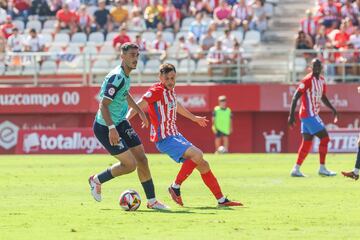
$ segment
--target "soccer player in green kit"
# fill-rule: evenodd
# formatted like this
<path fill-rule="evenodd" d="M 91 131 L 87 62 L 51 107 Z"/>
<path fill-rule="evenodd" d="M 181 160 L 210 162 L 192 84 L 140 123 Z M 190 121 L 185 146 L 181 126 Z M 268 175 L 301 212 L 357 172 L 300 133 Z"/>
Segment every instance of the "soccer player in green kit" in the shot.
<path fill-rule="evenodd" d="M 129 75 L 132 70 L 136 68 L 139 55 L 139 47 L 133 43 L 125 43 L 121 48 L 121 55 L 122 63 L 111 71 L 105 78 L 101 88 L 100 95 L 101 99 L 94 123 L 93 129 L 96 137 L 108 152 L 120 161 L 107 169 L 100 173 L 94 175 L 89 178 L 91 193 L 96 201 L 100 202 L 102 200 L 101 193 L 101 185 L 106 182 L 116 177 L 130 173 L 137 169 L 138 175 L 148 200 L 147 207 L 153 209 L 164 210 L 169 208 L 167 206 L 156 200 L 154 186 L 150 172 L 147 158 L 144 151 L 144 148 L 137 134 L 126 119 L 126 116 L 129 106 L 137 111 L 146 128 L 149 124 L 145 114 L 134 101 L 129 92 L 130 88 L 130 79 Z"/>

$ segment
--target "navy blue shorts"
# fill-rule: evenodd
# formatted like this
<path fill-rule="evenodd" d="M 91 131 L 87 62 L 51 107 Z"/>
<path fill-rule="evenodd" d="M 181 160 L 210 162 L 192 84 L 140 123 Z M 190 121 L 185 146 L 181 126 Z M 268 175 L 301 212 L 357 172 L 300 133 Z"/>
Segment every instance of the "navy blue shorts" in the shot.
<path fill-rule="evenodd" d="M 116 126 L 116 130 L 117 130 L 121 139 L 118 145 L 113 146 L 110 144 L 109 137 L 109 131 L 107 126 L 104 126 L 100 124 L 95 121 L 93 126 L 93 130 L 96 137 L 99 141 L 104 147 L 111 155 L 117 155 L 122 153 L 126 151 L 130 148 L 138 146 L 142 144 L 137 134 L 133 128 L 131 126 L 127 120 L 121 122 Z"/>
<path fill-rule="evenodd" d="M 218 130 L 216 130 L 216 134 L 215 134 L 217 138 L 222 137 L 229 136 L 229 135 L 222 132 Z"/>

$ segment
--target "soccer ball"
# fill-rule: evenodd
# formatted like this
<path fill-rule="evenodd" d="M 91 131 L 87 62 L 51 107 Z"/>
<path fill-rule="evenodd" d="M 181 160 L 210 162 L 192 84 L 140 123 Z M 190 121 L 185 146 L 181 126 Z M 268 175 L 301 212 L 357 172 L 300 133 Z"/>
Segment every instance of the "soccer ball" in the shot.
<path fill-rule="evenodd" d="M 126 211 L 136 211 L 139 207 L 141 203 L 141 199 L 139 194 L 134 190 L 125 190 L 120 196 L 119 200 L 119 204 L 122 209 Z"/>
<path fill-rule="evenodd" d="M 221 154 L 226 153 L 226 150 L 224 146 L 220 146 L 219 148 L 218 146 L 217 152 Z"/>

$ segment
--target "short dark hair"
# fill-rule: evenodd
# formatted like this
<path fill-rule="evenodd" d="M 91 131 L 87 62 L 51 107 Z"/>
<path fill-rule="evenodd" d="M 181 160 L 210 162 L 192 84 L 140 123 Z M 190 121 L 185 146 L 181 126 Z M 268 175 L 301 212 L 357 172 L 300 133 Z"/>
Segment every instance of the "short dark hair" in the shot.
<path fill-rule="evenodd" d="M 123 53 L 126 52 L 131 49 L 139 49 L 139 46 L 137 44 L 129 42 L 125 43 L 121 46 L 121 49 Z"/>
<path fill-rule="evenodd" d="M 30 33 L 36 33 L 36 29 L 35 28 L 31 28 L 30 31 Z"/>
<path fill-rule="evenodd" d="M 174 65 L 170 63 L 163 63 L 165 64 L 161 64 L 160 67 L 160 74 L 166 74 L 172 71 L 174 71 L 176 74 L 176 70 Z"/>

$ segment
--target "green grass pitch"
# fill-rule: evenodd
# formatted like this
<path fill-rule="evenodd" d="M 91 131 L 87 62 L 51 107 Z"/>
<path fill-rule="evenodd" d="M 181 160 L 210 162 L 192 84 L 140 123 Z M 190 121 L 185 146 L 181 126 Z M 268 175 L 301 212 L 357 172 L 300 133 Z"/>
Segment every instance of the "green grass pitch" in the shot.
<path fill-rule="evenodd" d="M 302 170 L 309 178 L 297 179 L 288 176 L 296 158 L 296 154 L 249 154 L 205 155 L 224 192 L 229 198 L 243 202 L 246 207 L 238 208 L 218 209 L 214 199 L 196 171 L 182 186 L 183 199 L 186 207 L 181 208 L 172 202 L 167 192 L 167 188 L 174 178 L 180 166 L 164 155 L 148 155 L 149 159 L 158 199 L 171 206 L 171 212 L 158 212 L 147 209 L 143 191 L 135 173 L 117 178 L 103 185 L 103 201 L 99 203 L 95 202 L 90 194 L 87 179 L 90 174 L 101 171 L 114 162 L 110 155 L 54 155 L 0 156 L 0 239 L 107 239 L 206 239 L 277 239 L 357 239 L 360 231 L 360 183 L 340 176 L 325 178 L 317 175 L 318 165 L 318 157 L 315 153 L 306 159 Z M 118 205 L 118 198 L 121 192 L 129 187 L 140 192 L 143 202 L 137 212 L 124 212 Z M 340 171 L 352 169 L 356 154 L 329 154 L 328 159 L 328 168 L 340 174 Z"/>

